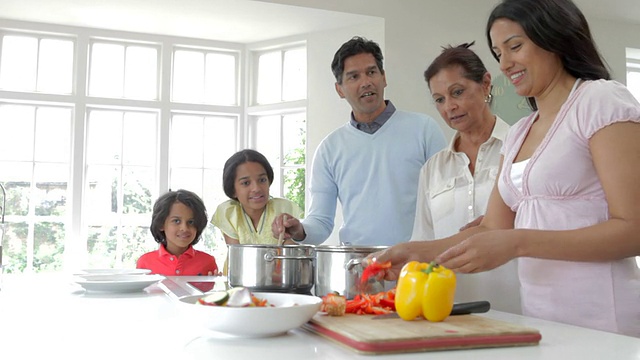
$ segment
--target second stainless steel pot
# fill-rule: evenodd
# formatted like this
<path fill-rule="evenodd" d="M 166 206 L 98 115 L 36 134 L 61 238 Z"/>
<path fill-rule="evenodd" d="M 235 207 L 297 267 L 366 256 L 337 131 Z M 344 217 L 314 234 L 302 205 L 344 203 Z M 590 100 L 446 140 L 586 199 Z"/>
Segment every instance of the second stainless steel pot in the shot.
<path fill-rule="evenodd" d="M 362 260 L 370 254 L 388 248 L 384 246 L 357 247 L 359 246 L 317 246 L 315 250 L 316 254 L 315 296 L 323 296 L 331 292 L 337 292 L 351 299 L 360 293 L 376 293 L 390 289 L 395 286 L 395 282 L 389 282 L 377 279 L 371 279 L 362 287 L 360 283 L 362 275 L 363 268 Z"/>
<path fill-rule="evenodd" d="M 228 284 L 232 287 L 240 286 L 250 288 L 255 291 L 310 293 L 314 283 L 314 265 L 315 255 L 313 246 L 299 245 L 287 245 L 283 246 L 273 245 L 241 244 L 229 244 L 228 249 Z"/>

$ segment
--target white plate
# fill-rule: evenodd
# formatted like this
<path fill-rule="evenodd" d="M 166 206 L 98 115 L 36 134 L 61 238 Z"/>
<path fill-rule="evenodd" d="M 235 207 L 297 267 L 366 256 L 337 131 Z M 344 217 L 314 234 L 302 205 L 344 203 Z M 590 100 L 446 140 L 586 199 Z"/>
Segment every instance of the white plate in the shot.
<path fill-rule="evenodd" d="M 90 275 L 142 275 L 151 273 L 151 269 L 135 269 L 113 268 L 100 268 L 98 269 L 81 269 L 79 274 L 73 274 L 79 276 Z"/>
<path fill-rule="evenodd" d="M 246 307 L 242 308 L 221 306 L 209 306 L 196 304 L 201 295 L 187 296 L 179 299 L 178 304 L 187 320 L 198 324 L 216 333 L 237 337 L 263 337 L 279 335 L 298 327 L 309 321 L 320 309 L 322 299 L 318 297 L 298 294 L 270 293 L 254 292 L 255 297 L 266 300 L 275 307 Z"/>
<path fill-rule="evenodd" d="M 158 275 L 95 275 L 97 278 L 87 279 L 80 277 L 76 277 L 73 281 L 88 291 L 99 292 L 132 292 L 141 291 L 147 287 L 156 283 L 164 279 L 164 276 Z"/>

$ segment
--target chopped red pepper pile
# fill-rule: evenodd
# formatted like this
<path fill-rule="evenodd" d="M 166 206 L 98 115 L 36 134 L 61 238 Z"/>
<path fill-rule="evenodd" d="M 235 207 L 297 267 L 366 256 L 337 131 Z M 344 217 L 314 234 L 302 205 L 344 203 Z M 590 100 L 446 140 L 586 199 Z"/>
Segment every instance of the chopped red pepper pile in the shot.
<path fill-rule="evenodd" d="M 323 301 L 322 310 L 333 316 L 340 316 L 346 313 L 357 314 L 359 315 L 366 314 L 378 315 L 385 314 L 395 311 L 395 288 L 386 292 L 382 292 L 375 294 L 361 294 L 357 295 L 351 300 L 346 300 L 346 304 L 341 301 L 337 301 L 337 297 L 345 298 L 335 293 L 330 293 L 323 297 Z M 344 310 L 341 309 L 344 305 Z"/>

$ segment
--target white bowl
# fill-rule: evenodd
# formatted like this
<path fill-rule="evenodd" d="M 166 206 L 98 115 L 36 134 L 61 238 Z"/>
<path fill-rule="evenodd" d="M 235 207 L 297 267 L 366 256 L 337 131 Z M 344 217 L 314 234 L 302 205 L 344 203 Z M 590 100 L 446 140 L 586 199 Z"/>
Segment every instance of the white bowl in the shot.
<path fill-rule="evenodd" d="M 242 307 L 210 306 L 197 304 L 198 299 L 204 295 L 187 296 L 180 298 L 178 304 L 187 320 L 198 324 L 214 332 L 236 337 L 265 337 L 283 334 L 308 322 L 319 310 L 322 302 L 321 298 L 315 296 L 296 294 L 274 293 L 254 292 L 255 296 L 261 299 L 266 299 L 269 304 L 273 303 L 274 307 Z"/>

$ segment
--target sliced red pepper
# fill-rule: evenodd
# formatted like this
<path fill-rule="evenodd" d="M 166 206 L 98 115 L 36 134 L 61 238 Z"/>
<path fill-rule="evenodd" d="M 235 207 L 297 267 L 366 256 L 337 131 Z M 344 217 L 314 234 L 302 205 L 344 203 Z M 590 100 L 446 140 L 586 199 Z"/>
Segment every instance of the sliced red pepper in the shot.
<path fill-rule="evenodd" d="M 382 298 L 384 299 L 381 299 L 379 303 L 380 303 L 381 307 L 385 308 L 389 308 L 391 310 L 395 311 L 395 301 L 391 299 L 386 298 Z"/>
<path fill-rule="evenodd" d="M 370 313 L 372 314 L 379 315 L 391 313 L 391 310 L 388 310 L 381 307 L 373 306 L 372 306 L 370 310 L 371 311 Z"/>
<path fill-rule="evenodd" d="M 370 277 L 374 276 L 386 269 L 390 268 L 392 264 L 389 260 L 388 262 L 382 263 L 374 262 L 367 266 L 363 271 L 361 279 L 361 284 L 364 284 L 363 285 L 367 283 Z"/>
<path fill-rule="evenodd" d="M 366 300 L 360 298 L 356 300 L 355 298 L 352 300 L 348 300 L 346 304 L 346 307 L 345 312 L 350 313 L 355 313 L 357 310 L 362 308 L 367 303 Z"/>

